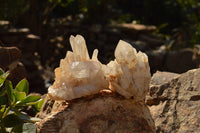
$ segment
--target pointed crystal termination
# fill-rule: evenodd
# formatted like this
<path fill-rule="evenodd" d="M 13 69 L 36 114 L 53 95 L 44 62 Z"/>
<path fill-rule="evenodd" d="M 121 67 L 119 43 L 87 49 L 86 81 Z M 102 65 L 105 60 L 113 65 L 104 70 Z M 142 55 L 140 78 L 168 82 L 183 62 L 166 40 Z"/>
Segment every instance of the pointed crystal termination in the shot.
<path fill-rule="evenodd" d="M 135 101 L 139 101 L 144 100 L 149 87 L 150 79 L 151 79 L 150 68 L 148 62 L 148 58 L 145 53 L 139 52 L 137 53 L 135 49 L 129 44 L 121 40 L 120 40 L 116 48 L 115 53 L 115 60 L 110 62 L 104 70 L 107 78 L 109 81 L 110 85 L 109 89 L 114 90 L 123 96 L 127 98 L 134 98 Z"/>
<path fill-rule="evenodd" d="M 70 38 L 70 42 L 73 52 L 69 51 L 67 53 L 65 58 L 60 61 L 60 67 L 56 68 L 55 71 L 55 81 L 53 85 L 49 87 L 48 92 L 49 97 L 55 100 L 70 100 L 81 97 L 94 94 L 99 92 L 100 90 L 108 88 L 108 81 L 106 81 L 104 71 L 101 69 L 103 68 L 101 63 L 97 60 L 98 51 L 97 49 L 93 51 L 92 59 L 90 59 L 84 38 L 80 35 L 75 36 L 77 37 L 71 36 Z"/>

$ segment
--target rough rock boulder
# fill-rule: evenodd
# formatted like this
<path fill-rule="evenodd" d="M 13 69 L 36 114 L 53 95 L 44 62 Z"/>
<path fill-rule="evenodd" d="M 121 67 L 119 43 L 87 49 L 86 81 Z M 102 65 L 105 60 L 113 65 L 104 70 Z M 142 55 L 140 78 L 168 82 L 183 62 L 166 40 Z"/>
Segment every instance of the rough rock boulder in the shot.
<path fill-rule="evenodd" d="M 17 47 L 1 47 L 0 45 L 0 68 L 4 70 L 4 71 L 8 71 L 9 69 L 10 73 L 8 79 L 11 80 L 14 85 L 16 85 L 21 79 L 22 81 L 22 79 L 27 77 L 26 70 L 23 64 L 20 62 L 21 52 Z"/>
<path fill-rule="evenodd" d="M 82 98 L 73 100 L 68 103 L 64 101 L 63 102 L 53 101 L 49 99 L 46 103 L 42 111 L 40 112 L 39 117 L 44 119 L 39 123 L 37 124 L 37 128 L 38 132 L 43 133 L 51 132 L 52 133 L 80 133 L 78 132 L 85 133 L 110 133 L 114 132 L 123 133 L 127 132 L 130 133 L 148 133 L 155 132 L 154 122 L 151 117 L 149 110 L 144 102 L 135 102 L 131 99 L 126 99 L 118 94 L 108 91 L 104 90 L 99 93 L 92 96 Z"/>
<path fill-rule="evenodd" d="M 155 122 L 156 130 L 156 132 L 173 133 L 185 133 L 196 132 L 194 133 L 200 132 L 200 69 L 194 69 L 180 75 L 176 74 L 169 73 L 163 72 L 165 73 L 159 72 L 155 73 L 152 78 L 151 87 L 150 86 L 149 96 L 147 96 L 146 102 L 149 106 L 150 111 L 153 118 Z"/>

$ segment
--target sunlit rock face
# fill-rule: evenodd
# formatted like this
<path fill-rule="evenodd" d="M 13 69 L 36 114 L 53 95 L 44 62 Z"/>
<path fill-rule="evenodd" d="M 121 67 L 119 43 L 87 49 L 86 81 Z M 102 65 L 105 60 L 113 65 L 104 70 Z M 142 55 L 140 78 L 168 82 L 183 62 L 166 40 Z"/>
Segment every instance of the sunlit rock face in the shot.
<path fill-rule="evenodd" d="M 60 61 L 60 67 L 56 68 L 55 71 L 55 80 L 54 84 L 50 87 L 49 86 L 48 93 L 49 97 L 55 100 L 70 100 L 97 93 L 102 89 L 108 88 L 108 81 L 106 81 L 103 70 L 102 69 L 102 64 L 97 60 L 98 51 L 97 49 L 93 51 L 92 59 L 89 58 L 89 56 L 85 41 L 83 37 L 79 35 L 75 36 L 77 37 L 71 36 L 70 38 L 70 42 L 73 52 L 69 51 L 67 53 L 65 58 Z"/>
<path fill-rule="evenodd" d="M 114 90 L 123 96 L 127 98 L 132 98 L 137 101 L 145 100 L 144 99 L 146 94 L 148 90 L 151 77 L 150 70 L 148 62 L 148 58 L 145 54 L 141 52 L 137 52 L 131 45 L 121 40 L 120 40 L 116 48 L 115 53 L 115 60 L 110 62 L 104 70 L 106 74 L 106 76 L 109 81 L 111 90 Z"/>

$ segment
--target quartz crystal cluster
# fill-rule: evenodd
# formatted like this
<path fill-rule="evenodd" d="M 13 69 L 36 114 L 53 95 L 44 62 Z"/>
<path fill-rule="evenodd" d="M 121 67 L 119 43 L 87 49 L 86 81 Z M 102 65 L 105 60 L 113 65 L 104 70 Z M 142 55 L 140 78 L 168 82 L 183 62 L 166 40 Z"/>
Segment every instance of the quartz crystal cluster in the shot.
<path fill-rule="evenodd" d="M 75 36 L 77 37 L 71 36 L 70 38 L 70 42 L 73 52 L 69 51 L 67 53 L 65 58 L 60 61 L 60 67 L 56 68 L 55 71 L 55 81 L 53 85 L 49 87 L 48 91 L 48 95 L 53 99 L 58 100 L 70 100 L 97 93 L 102 89 L 104 89 L 108 88 L 108 81 L 105 80 L 105 76 L 103 71 L 102 68 L 102 64 L 98 61 L 97 57 L 98 51 L 96 48 L 94 51 L 91 60 L 89 57 L 88 51 L 83 37 L 79 35 Z"/>
<path fill-rule="evenodd" d="M 108 80 L 110 84 L 110 90 L 114 90 L 123 96 L 127 98 L 132 98 L 136 100 L 137 101 L 144 100 L 145 97 L 148 90 L 151 77 L 150 72 L 149 64 L 148 63 L 148 59 L 147 55 L 141 52 L 137 53 L 135 49 L 129 44 L 121 40 L 120 40 L 116 48 L 115 53 L 115 57 L 116 59 L 107 64 L 106 70 L 105 72 Z"/>
<path fill-rule="evenodd" d="M 70 100 L 97 93 L 101 90 L 110 88 L 112 90 L 127 98 L 133 98 L 137 101 L 144 100 L 146 94 L 149 86 L 151 76 L 148 61 L 147 55 L 141 52 L 137 52 L 131 45 L 121 40 L 119 42 L 116 48 L 115 53 L 115 60 L 110 62 L 106 66 L 100 63 L 97 58 L 98 50 L 94 50 L 91 60 L 89 57 L 88 51 L 83 37 L 79 35 L 75 36 L 77 37 L 71 36 L 70 38 L 70 42 L 73 52 L 68 51 L 66 57 L 60 61 L 60 67 L 55 69 L 55 81 L 53 85 L 48 89 L 48 94 L 52 99 L 59 100 Z"/>

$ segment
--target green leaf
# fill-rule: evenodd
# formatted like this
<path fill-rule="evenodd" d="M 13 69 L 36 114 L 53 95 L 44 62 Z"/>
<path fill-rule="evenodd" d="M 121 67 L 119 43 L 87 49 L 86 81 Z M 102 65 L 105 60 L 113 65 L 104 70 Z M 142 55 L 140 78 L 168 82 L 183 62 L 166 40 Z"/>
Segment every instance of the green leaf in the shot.
<path fill-rule="evenodd" d="M 41 98 L 42 97 L 34 95 L 30 95 L 28 96 L 24 99 L 16 104 L 16 106 L 18 106 L 25 105 L 25 106 L 29 105 L 33 105 L 37 103 Z"/>
<path fill-rule="evenodd" d="M 26 94 L 27 93 L 23 92 L 14 91 L 14 96 L 15 94 L 16 101 L 20 101 L 24 99 L 25 99 L 26 95 Z"/>
<path fill-rule="evenodd" d="M 6 97 L 4 96 L 0 96 L 0 107 L 2 105 L 6 105 Z"/>
<path fill-rule="evenodd" d="M 4 73 L 3 69 L 0 68 L 0 76 Z"/>
<path fill-rule="evenodd" d="M 7 73 L 3 73 L 0 77 L 0 87 L 3 86 L 4 82 L 8 76 L 9 74 L 9 72 L 5 72 Z"/>
<path fill-rule="evenodd" d="M 26 106 L 30 105 L 34 105 L 38 103 L 41 99 L 38 100 L 34 102 L 26 103 Z"/>
<path fill-rule="evenodd" d="M 2 118 L 5 118 L 11 111 L 10 112 L 10 107 L 8 106 L 4 112 Z"/>
<path fill-rule="evenodd" d="M 27 80 L 25 79 L 24 79 L 20 81 L 15 88 L 16 91 L 21 92 L 25 92 L 27 96 L 29 89 L 29 85 Z"/>
<path fill-rule="evenodd" d="M 23 124 L 20 124 L 12 128 L 10 132 L 13 133 L 23 133 Z"/>
<path fill-rule="evenodd" d="M 6 89 L 7 88 L 3 87 L 0 92 L 0 96 L 4 96 L 6 93 Z"/>
<path fill-rule="evenodd" d="M 19 112 L 18 114 L 17 112 L 17 116 L 22 120 L 25 122 L 33 123 L 41 121 L 41 119 L 39 118 L 34 117 L 30 117 L 30 116 L 23 112 Z"/>
<path fill-rule="evenodd" d="M 23 122 L 17 115 L 13 114 L 10 114 L 6 116 L 2 121 L 5 127 L 13 127 L 23 123 Z"/>
<path fill-rule="evenodd" d="M 15 101 L 15 98 L 13 88 L 12 82 L 7 80 L 6 79 L 5 85 L 6 91 L 7 89 L 7 93 L 9 100 L 11 106 Z"/>
<path fill-rule="evenodd" d="M 34 109 L 38 112 L 40 111 L 45 100 L 46 99 L 40 99 L 34 106 L 33 104 Z"/>
<path fill-rule="evenodd" d="M 32 118 L 25 113 L 23 112 L 18 112 L 17 115 L 19 118 L 25 122 L 32 122 L 31 119 Z"/>
<path fill-rule="evenodd" d="M 1 105 L 0 108 L 0 113 L 3 113 L 5 111 L 6 107 L 6 105 Z"/>
<path fill-rule="evenodd" d="M 45 99 L 40 99 L 40 101 L 39 101 L 34 105 L 33 106 L 34 109 L 38 112 L 40 112 L 41 109 L 43 104 L 44 104 Z"/>
<path fill-rule="evenodd" d="M 0 119 L 1 119 L 5 111 L 6 107 L 5 105 L 2 105 L 0 111 Z"/>

